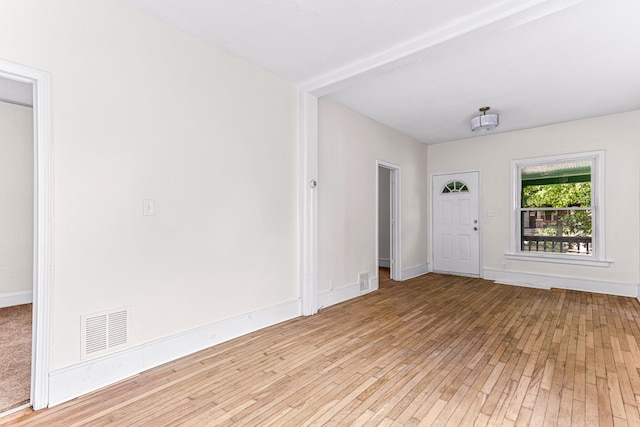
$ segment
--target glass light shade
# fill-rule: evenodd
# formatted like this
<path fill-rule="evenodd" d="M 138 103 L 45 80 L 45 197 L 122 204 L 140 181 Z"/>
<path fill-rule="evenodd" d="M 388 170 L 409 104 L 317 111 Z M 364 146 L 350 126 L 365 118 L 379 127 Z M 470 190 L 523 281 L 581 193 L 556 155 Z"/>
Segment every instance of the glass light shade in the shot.
<path fill-rule="evenodd" d="M 495 128 L 499 123 L 499 114 L 484 114 L 472 118 L 471 123 L 471 131 L 482 130 L 489 130 Z"/>

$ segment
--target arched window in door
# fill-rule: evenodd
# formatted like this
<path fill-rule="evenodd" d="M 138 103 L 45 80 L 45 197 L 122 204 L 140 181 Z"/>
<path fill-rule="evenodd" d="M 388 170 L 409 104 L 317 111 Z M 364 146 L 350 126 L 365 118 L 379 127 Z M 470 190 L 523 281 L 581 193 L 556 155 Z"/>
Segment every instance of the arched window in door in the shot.
<path fill-rule="evenodd" d="M 446 184 L 443 188 L 440 194 L 460 193 L 465 192 L 469 192 L 467 185 L 463 182 L 459 181 L 450 181 L 450 182 Z"/>

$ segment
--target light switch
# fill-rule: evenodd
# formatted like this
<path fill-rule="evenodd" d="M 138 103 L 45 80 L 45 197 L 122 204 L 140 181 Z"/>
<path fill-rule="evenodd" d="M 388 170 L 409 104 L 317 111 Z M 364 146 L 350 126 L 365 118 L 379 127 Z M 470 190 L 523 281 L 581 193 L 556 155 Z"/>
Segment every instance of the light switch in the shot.
<path fill-rule="evenodd" d="M 155 203 L 154 199 L 144 199 L 143 202 L 143 215 L 146 216 L 154 216 L 155 214 Z"/>

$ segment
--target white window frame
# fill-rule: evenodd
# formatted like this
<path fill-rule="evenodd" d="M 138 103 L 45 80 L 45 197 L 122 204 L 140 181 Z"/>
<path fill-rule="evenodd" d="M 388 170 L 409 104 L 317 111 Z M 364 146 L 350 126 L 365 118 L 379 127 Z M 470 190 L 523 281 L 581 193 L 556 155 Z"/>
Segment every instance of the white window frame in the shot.
<path fill-rule="evenodd" d="M 605 151 L 592 151 L 588 152 L 512 160 L 511 163 L 511 237 L 510 252 L 505 255 L 507 259 L 555 263 L 609 267 L 611 262 L 605 260 L 605 238 L 604 234 L 605 224 L 604 194 L 605 188 Z M 562 163 L 585 162 L 591 162 L 592 166 L 591 176 L 592 220 L 592 254 L 567 254 L 521 251 L 521 199 L 521 170 L 526 167 L 554 163 Z"/>

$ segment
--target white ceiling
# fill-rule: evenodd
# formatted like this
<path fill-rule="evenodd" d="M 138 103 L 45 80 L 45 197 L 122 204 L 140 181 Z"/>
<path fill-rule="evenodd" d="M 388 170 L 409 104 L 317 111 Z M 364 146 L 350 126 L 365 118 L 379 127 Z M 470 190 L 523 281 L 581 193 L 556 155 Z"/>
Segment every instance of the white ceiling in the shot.
<path fill-rule="evenodd" d="M 125 4 L 276 74 L 319 95 L 325 95 L 375 120 L 426 143 L 437 143 L 476 136 L 470 130 L 469 121 L 479 107 L 487 105 L 500 114 L 501 125 L 490 132 L 496 133 L 609 114 L 640 109 L 640 0 L 220 0 L 119 0 Z"/>

